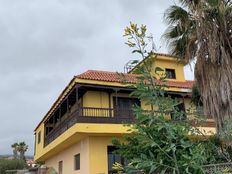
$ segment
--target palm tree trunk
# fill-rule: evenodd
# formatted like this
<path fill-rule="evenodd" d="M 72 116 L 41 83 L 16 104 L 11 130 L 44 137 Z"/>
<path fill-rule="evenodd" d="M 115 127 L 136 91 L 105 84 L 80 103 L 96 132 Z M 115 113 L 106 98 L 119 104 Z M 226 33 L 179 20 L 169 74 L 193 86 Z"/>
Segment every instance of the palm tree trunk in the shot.
<path fill-rule="evenodd" d="M 221 58 L 222 62 L 218 65 L 211 62 L 203 63 L 198 59 L 198 60 L 195 67 L 195 71 L 196 83 L 197 83 L 199 88 L 202 95 L 203 102 L 205 115 L 209 115 L 215 119 L 216 126 L 218 134 L 221 134 L 225 127 L 225 120 L 232 117 L 232 63 L 232 59 L 230 58 Z M 226 62 L 223 60 L 227 60 Z"/>
<path fill-rule="evenodd" d="M 212 116 L 215 120 L 218 135 L 222 134 L 225 128 L 225 121 L 232 117 L 232 52 L 231 41 L 229 37 L 230 28 L 225 24 L 228 22 L 224 17 L 224 11 L 225 5 L 222 3 L 218 6 L 220 14 L 216 17 L 218 18 L 206 19 L 207 13 L 204 9 L 205 2 L 201 1 L 196 8 L 196 30 L 198 41 L 198 48 L 196 53 L 197 59 L 195 70 L 195 75 L 197 86 L 199 87 L 202 97 L 204 109 L 205 114 Z"/>
<path fill-rule="evenodd" d="M 18 157 L 17 149 L 13 149 L 13 153 L 14 159 L 17 159 Z"/>

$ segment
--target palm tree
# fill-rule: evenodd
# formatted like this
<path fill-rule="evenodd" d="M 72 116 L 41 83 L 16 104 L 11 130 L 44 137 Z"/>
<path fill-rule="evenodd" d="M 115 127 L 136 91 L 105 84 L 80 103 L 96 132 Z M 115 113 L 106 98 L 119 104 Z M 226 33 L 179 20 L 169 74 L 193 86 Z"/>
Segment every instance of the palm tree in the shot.
<path fill-rule="evenodd" d="M 25 153 L 28 149 L 28 144 L 27 146 L 25 142 L 20 142 L 18 145 L 18 149 L 17 147 L 19 154 L 19 156 L 21 160 L 25 160 Z"/>
<path fill-rule="evenodd" d="M 18 157 L 18 143 L 15 143 L 10 146 L 13 148 L 13 153 L 14 159 L 17 159 Z"/>
<path fill-rule="evenodd" d="M 202 98 L 205 115 L 210 115 L 214 117 L 216 122 L 217 131 L 219 136 L 225 126 L 225 120 L 232 117 L 232 4 L 231 0 L 179 0 L 180 5 L 173 5 L 167 9 L 164 16 L 165 20 L 168 24 L 168 28 L 165 32 L 164 37 L 166 40 L 172 54 L 180 57 L 188 61 L 196 59 L 195 70 L 195 76 L 196 84 L 200 91 Z"/>

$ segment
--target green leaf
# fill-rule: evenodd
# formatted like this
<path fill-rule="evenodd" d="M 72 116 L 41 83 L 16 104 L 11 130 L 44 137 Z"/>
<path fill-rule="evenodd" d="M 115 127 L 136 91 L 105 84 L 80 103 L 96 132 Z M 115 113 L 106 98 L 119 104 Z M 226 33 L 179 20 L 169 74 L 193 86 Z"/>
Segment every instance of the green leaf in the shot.
<path fill-rule="evenodd" d="M 156 74 L 160 72 L 164 72 L 164 69 L 163 69 L 159 67 L 155 67 L 155 72 Z"/>
<path fill-rule="evenodd" d="M 154 172 L 156 172 L 154 171 L 158 168 L 157 167 L 156 165 L 152 165 L 150 169 L 149 174 L 152 174 Z"/>
<path fill-rule="evenodd" d="M 137 53 L 142 54 L 142 51 L 140 50 L 133 50 L 132 53 Z"/>

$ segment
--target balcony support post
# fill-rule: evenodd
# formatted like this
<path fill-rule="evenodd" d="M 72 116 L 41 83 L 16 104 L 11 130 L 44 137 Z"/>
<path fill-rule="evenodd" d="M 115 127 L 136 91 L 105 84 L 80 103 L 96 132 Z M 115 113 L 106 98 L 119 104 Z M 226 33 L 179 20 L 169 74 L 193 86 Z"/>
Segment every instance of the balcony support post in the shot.
<path fill-rule="evenodd" d="M 69 97 L 67 97 L 67 104 L 66 105 L 67 109 L 67 113 L 71 112 L 70 111 L 69 101 Z"/>
<path fill-rule="evenodd" d="M 55 117 L 56 116 L 52 115 L 52 119 L 53 127 L 55 127 Z"/>
<path fill-rule="evenodd" d="M 77 84 L 75 89 L 76 91 L 76 101 L 78 104 L 78 97 L 79 99 L 78 92 L 78 86 Z"/>
<path fill-rule="evenodd" d="M 77 110 L 76 121 L 78 116 L 79 118 L 80 113 L 78 112 L 80 112 L 79 103 L 79 93 L 78 95 L 79 89 L 78 91 L 79 86 L 77 84 L 75 88 L 76 92 L 76 98 Z"/>
<path fill-rule="evenodd" d="M 59 111 L 59 124 L 61 121 L 61 106 L 60 104 Z"/>
<path fill-rule="evenodd" d="M 116 88 L 114 88 L 115 94 L 115 107 L 117 108 L 114 108 L 114 113 L 115 121 L 118 122 L 118 115 L 119 117 L 118 112 L 118 89 Z"/>
<path fill-rule="evenodd" d="M 114 89 L 116 94 L 115 96 L 116 98 L 116 107 L 118 107 L 118 90 L 116 89 Z"/>
<path fill-rule="evenodd" d="M 109 113 L 109 117 L 112 117 L 112 112 L 111 108 L 112 110 L 111 105 L 111 92 L 108 92 L 108 96 L 109 104 L 109 110 L 110 108 Z"/>

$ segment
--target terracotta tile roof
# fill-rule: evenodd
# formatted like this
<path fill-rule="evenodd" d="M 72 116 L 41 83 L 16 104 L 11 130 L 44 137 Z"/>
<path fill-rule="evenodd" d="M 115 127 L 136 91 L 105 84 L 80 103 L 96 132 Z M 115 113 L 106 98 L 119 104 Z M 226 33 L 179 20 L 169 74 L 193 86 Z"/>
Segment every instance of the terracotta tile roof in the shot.
<path fill-rule="evenodd" d="M 125 81 L 128 83 L 134 84 L 138 81 L 137 78 L 141 75 L 135 74 L 130 74 L 113 72 L 103 71 L 93 70 L 89 70 L 77 76 L 76 77 L 76 78 L 89 80 L 93 80 L 109 82 L 116 82 L 121 83 Z M 187 80 L 185 81 L 167 81 L 167 83 L 166 85 L 170 87 L 183 88 L 187 88 L 187 89 L 192 87 L 194 83 L 194 81 Z"/>

